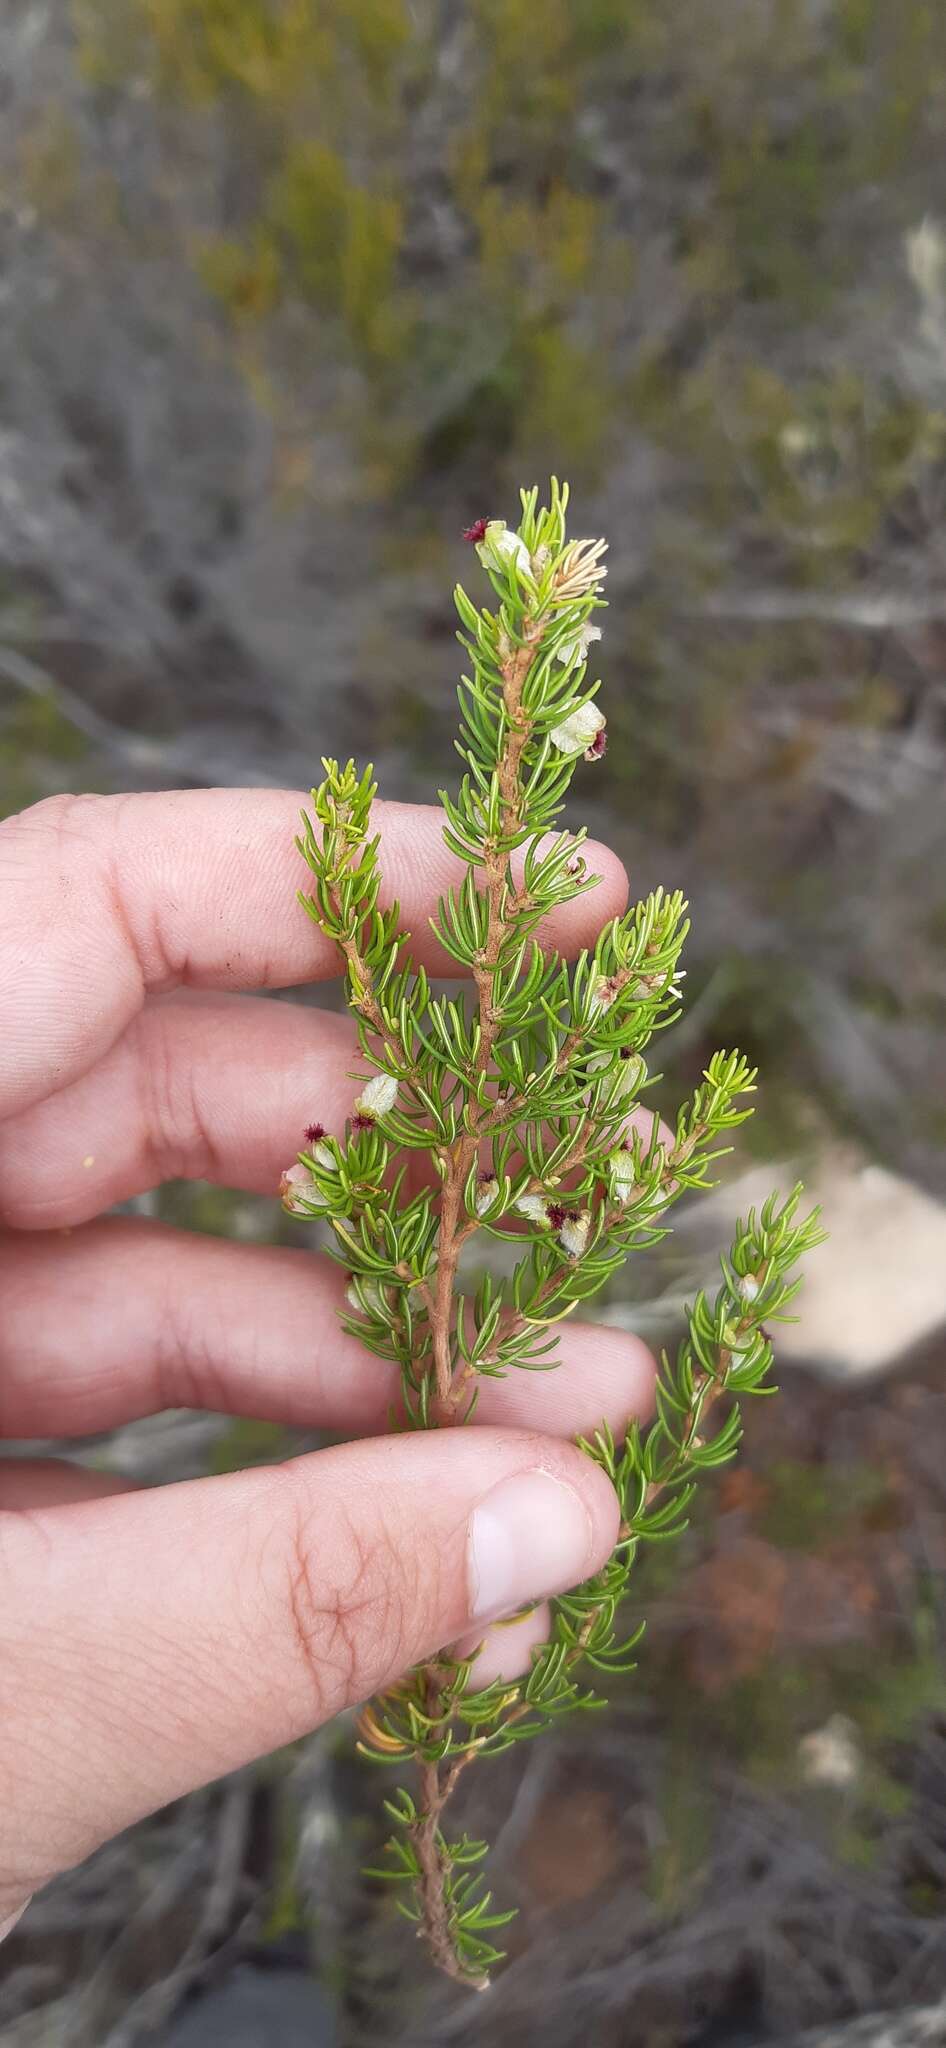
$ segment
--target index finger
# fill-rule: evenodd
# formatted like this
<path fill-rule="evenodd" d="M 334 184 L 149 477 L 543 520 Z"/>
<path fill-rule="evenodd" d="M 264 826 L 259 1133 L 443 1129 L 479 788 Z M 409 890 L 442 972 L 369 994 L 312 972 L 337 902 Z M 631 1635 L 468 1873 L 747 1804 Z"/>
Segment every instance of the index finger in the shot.
<path fill-rule="evenodd" d="M 304 915 L 295 897 L 307 874 L 294 843 L 305 795 L 288 791 L 216 789 L 109 797 L 54 797 L 0 825 L 0 1117 L 25 1106 L 87 1071 L 125 1029 L 148 994 L 183 986 L 236 990 L 286 987 L 329 977 L 340 971 L 336 949 Z M 441 813 L 432 807 L 378 802 L 371 823 L 381 833 L 382 905 L 398 900 L 417 961 L 440 975 L 457 972 L 428 926 L 439 896 L 462 878 L 463 867 L 443 843 Z M 594 841 L 584 848 L 587 869 L 601 879 L 596 890 L 560 907 L 543 926 L 542 938 L 565 954 L 575 954 L 626 902 L 626 877 L 620 860 Z"/>

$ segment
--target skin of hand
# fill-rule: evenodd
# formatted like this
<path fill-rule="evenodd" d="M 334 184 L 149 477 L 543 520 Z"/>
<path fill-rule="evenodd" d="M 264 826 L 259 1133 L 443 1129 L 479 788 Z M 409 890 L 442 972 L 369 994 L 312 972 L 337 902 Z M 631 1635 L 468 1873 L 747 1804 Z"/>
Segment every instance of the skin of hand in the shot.
<path fill-rule="evenodd" d="M 350 1440 L 273 1467 L 145 1489 L 72 1463 L 0 1456 L 0 1931 L 12 1927 L 33 1892 L 139 1817 L 317 1726 L 448 1643 L 482 1644 L 477 1674 L 517 1676 L 547 1626 L 542 1605 L 523 1622 L 490 1631 L 487 1623 L 576 1583 L 605 1563 L 617 1535 L 618 1505 L 608 1480 L 569 1440 L 607 1417 L 616 1429 L 653 1408 L 654 1360 L 633 1335 L 566 1323 L 557 1373 L 485 1382 L 471 1427 L 429 1434 L 384 1435 L 397 1377 L 337 1325 L 345 1275 L 307 1250 L 238 1245 L 101 1212 L 170 1178 L 189 1177 L 273 1195 L 311 1120 L 340 1135 L 356 1091 L 357 1044 L 350 1019 L 259 994 L 336 976 L 339 961 L 294 900 L 303 873 L 293 846 L 301 799 L 290 791 L 216 791 L 49 799 L 0 827 L 0 1439 L 76 1438 L 181 1405 L 329 1430 Z M 377 804 L 385 884 L 429 972 L 454 973 L 427 925 L 438 896 L 461 877 L 432 808 Z M 623 868 L 602 845 L 585 849 L 600 886 L 551 918 L 542 937 L 573 956 L 627 900 Z"/>

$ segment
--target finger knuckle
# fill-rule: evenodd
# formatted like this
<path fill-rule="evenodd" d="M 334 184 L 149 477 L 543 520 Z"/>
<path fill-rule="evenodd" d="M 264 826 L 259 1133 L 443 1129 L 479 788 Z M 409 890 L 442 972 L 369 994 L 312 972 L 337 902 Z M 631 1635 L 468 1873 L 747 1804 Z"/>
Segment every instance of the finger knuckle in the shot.
<path fill-rule="evenodd" d="M 145 1135 L 155 1172 L 162 1178 L 194 1177 L 212 1179 L 219 1170 L 219 1162 L 202 1103 L 199 1078 L 191 1062 L 181 1058 L 177 1024 L 179 1013 L 174 1005 L 160 1000 L 141 1015 L 134 1025 L 135 1069 L 140 1091 Z"/>
<path fill-rule="evenodd" d="M 45 838 L 65 847 L 76 837 L 85 839 L 92 830 L 103 801 L 100 797 L 66 792 L 51 795 L 8 817 L 0 823 L 0 838 L 8 842 L 19 841 L 25 846 L 35 839 Z"/>

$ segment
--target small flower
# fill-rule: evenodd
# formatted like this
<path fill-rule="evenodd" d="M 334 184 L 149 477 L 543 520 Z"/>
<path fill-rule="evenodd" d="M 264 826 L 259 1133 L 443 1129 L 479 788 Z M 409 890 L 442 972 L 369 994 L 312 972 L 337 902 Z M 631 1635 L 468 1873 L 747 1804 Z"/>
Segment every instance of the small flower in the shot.
<path fill-rule="evenodd" d="M 564 1249 L 572 1259 L 578 1259 L 585 1251 L 590 1233 L 591 1223 L 591 1215 L 587 1209 L 577 1213 L 570 1210 L 559 1228 L 559 1238 Z"/>
<path fill-rule="evenodd" d="M 297 1163 L 285 1171 L 280 1182 L 280 1194 L 285 1208 L 289 1213 L 305 1215 L 317 1210 L 324 1210 L 327 1205 L 316 1184 L 308 1167 Z"/>
<path fill-rule="evenodd" d="M 565 551 L 555 576 L 555 594 L 558 602 L 570 602 L 590 593 L 607 574 L 607 568 L 599 559 L 608 547 L 604 540 L 585 540 L 574 541 Z"/>
<path fill-rule="evenodd" d="M 586 750 L 583 757 L 586 762 L 593 762 L 602 758 L 606 755 L 608 745 L 606 733 L 603 726 Z"/>
<path fill-rule="evenodd" d="M 489 520 L 486 526 L 483 538 L 476 544 L 476 551 L 485 568 L 497 570 L 503 575 L 511 564 L 518 573 L 523 573 L 531 579 L 531 561 L 528 549 L 518 534 L 501 520 Z"/>
<path fill-rule="evenodd" d="M 536 1193 L 524 1193 L 517 1198 L 514 1204 L 515 1210 L 529 1220 L 539 1223 L 547 1223 L 549 1219 L 549 1210 L 546 1198 Z"/>
<path fill-rule="evenodd" d="M 760 1292 L 760 1284 L 756 1276 L 751 1274 L 747 1274 L 739 1280 L 737 1290 L 741 1298 L 747 1302 L 752 1302 L 757 1298 Z"/>
<path fill-rule="evenodd" d="M 572 755 L 588 752 L 604 729 L 606 722 L 604 715 L 595 703 L 589 702 L 580 706 L 559 724 L 551 729 L 550 738 L 553 745 L 563 754 Z"/>
<path fill-rule="evenodd" d="M 497 1197 L 499 1190 L 499 1182 L 495 1175 L 488 1172 L 480 1173 L 475 1202 L 475 1208 L 477 1216 L 481 1216 L 491 1208 Z"/>
<path fill-rule="evenodd" d="M 483 541 L 490 523 L 487 518 L 482 517 L 475 520 L 466 528 L 462 532 L 462 538 L 469 543 L 477 544 Z"/>
<path fill-rule="evenodd" d="M 355 1102 L 355 1116 L 352 1121 L 355 1128 L 362 1129 L 369 1127 L 377 1118 L 385 1116 L 393 1107 L 398 1093 L 398 1082 L 395 1076 L 380 1071 L 367 1082 Z"/>
<path fill-rule="evenodd" d="M 586 662 L 590 645 L 601 640 L 602 636 L 601 629 L 589 621 L 582 625 L 574 637 L 560 644 L 556 651 L 557 660 L 567 665 L 577 661 Z"/>
<path fill-rule="evenodd" d="M 336 1167 L 336 1158 L 329 1144 L 324 1142 L 325 1135 L 323 1125 L 316 1123 L 306 1127 L 305 1135 L 311 1155 L 317 1165 L 333 1171 Z"/>

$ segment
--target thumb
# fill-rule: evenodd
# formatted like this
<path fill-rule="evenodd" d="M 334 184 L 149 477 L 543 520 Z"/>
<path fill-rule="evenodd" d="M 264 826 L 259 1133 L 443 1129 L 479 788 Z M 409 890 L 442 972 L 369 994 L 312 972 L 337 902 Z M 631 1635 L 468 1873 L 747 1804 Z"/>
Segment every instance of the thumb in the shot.
<path fill-rule="evenodd" d="M 603 1564 L 617 1539 L 617 1498 L 602 1471 L 570 1445 L 522 1433 L 479 1429 L 383 1439 L 330 1449 L 275 1467 L 0 1518 L 0 1773 L 5 1811 L 0 1888 L 0 1922 L 46 1879 L 143 1814 L 277 1746 L 290 1742 L 485 1621 L 579 1582 Z"/>

